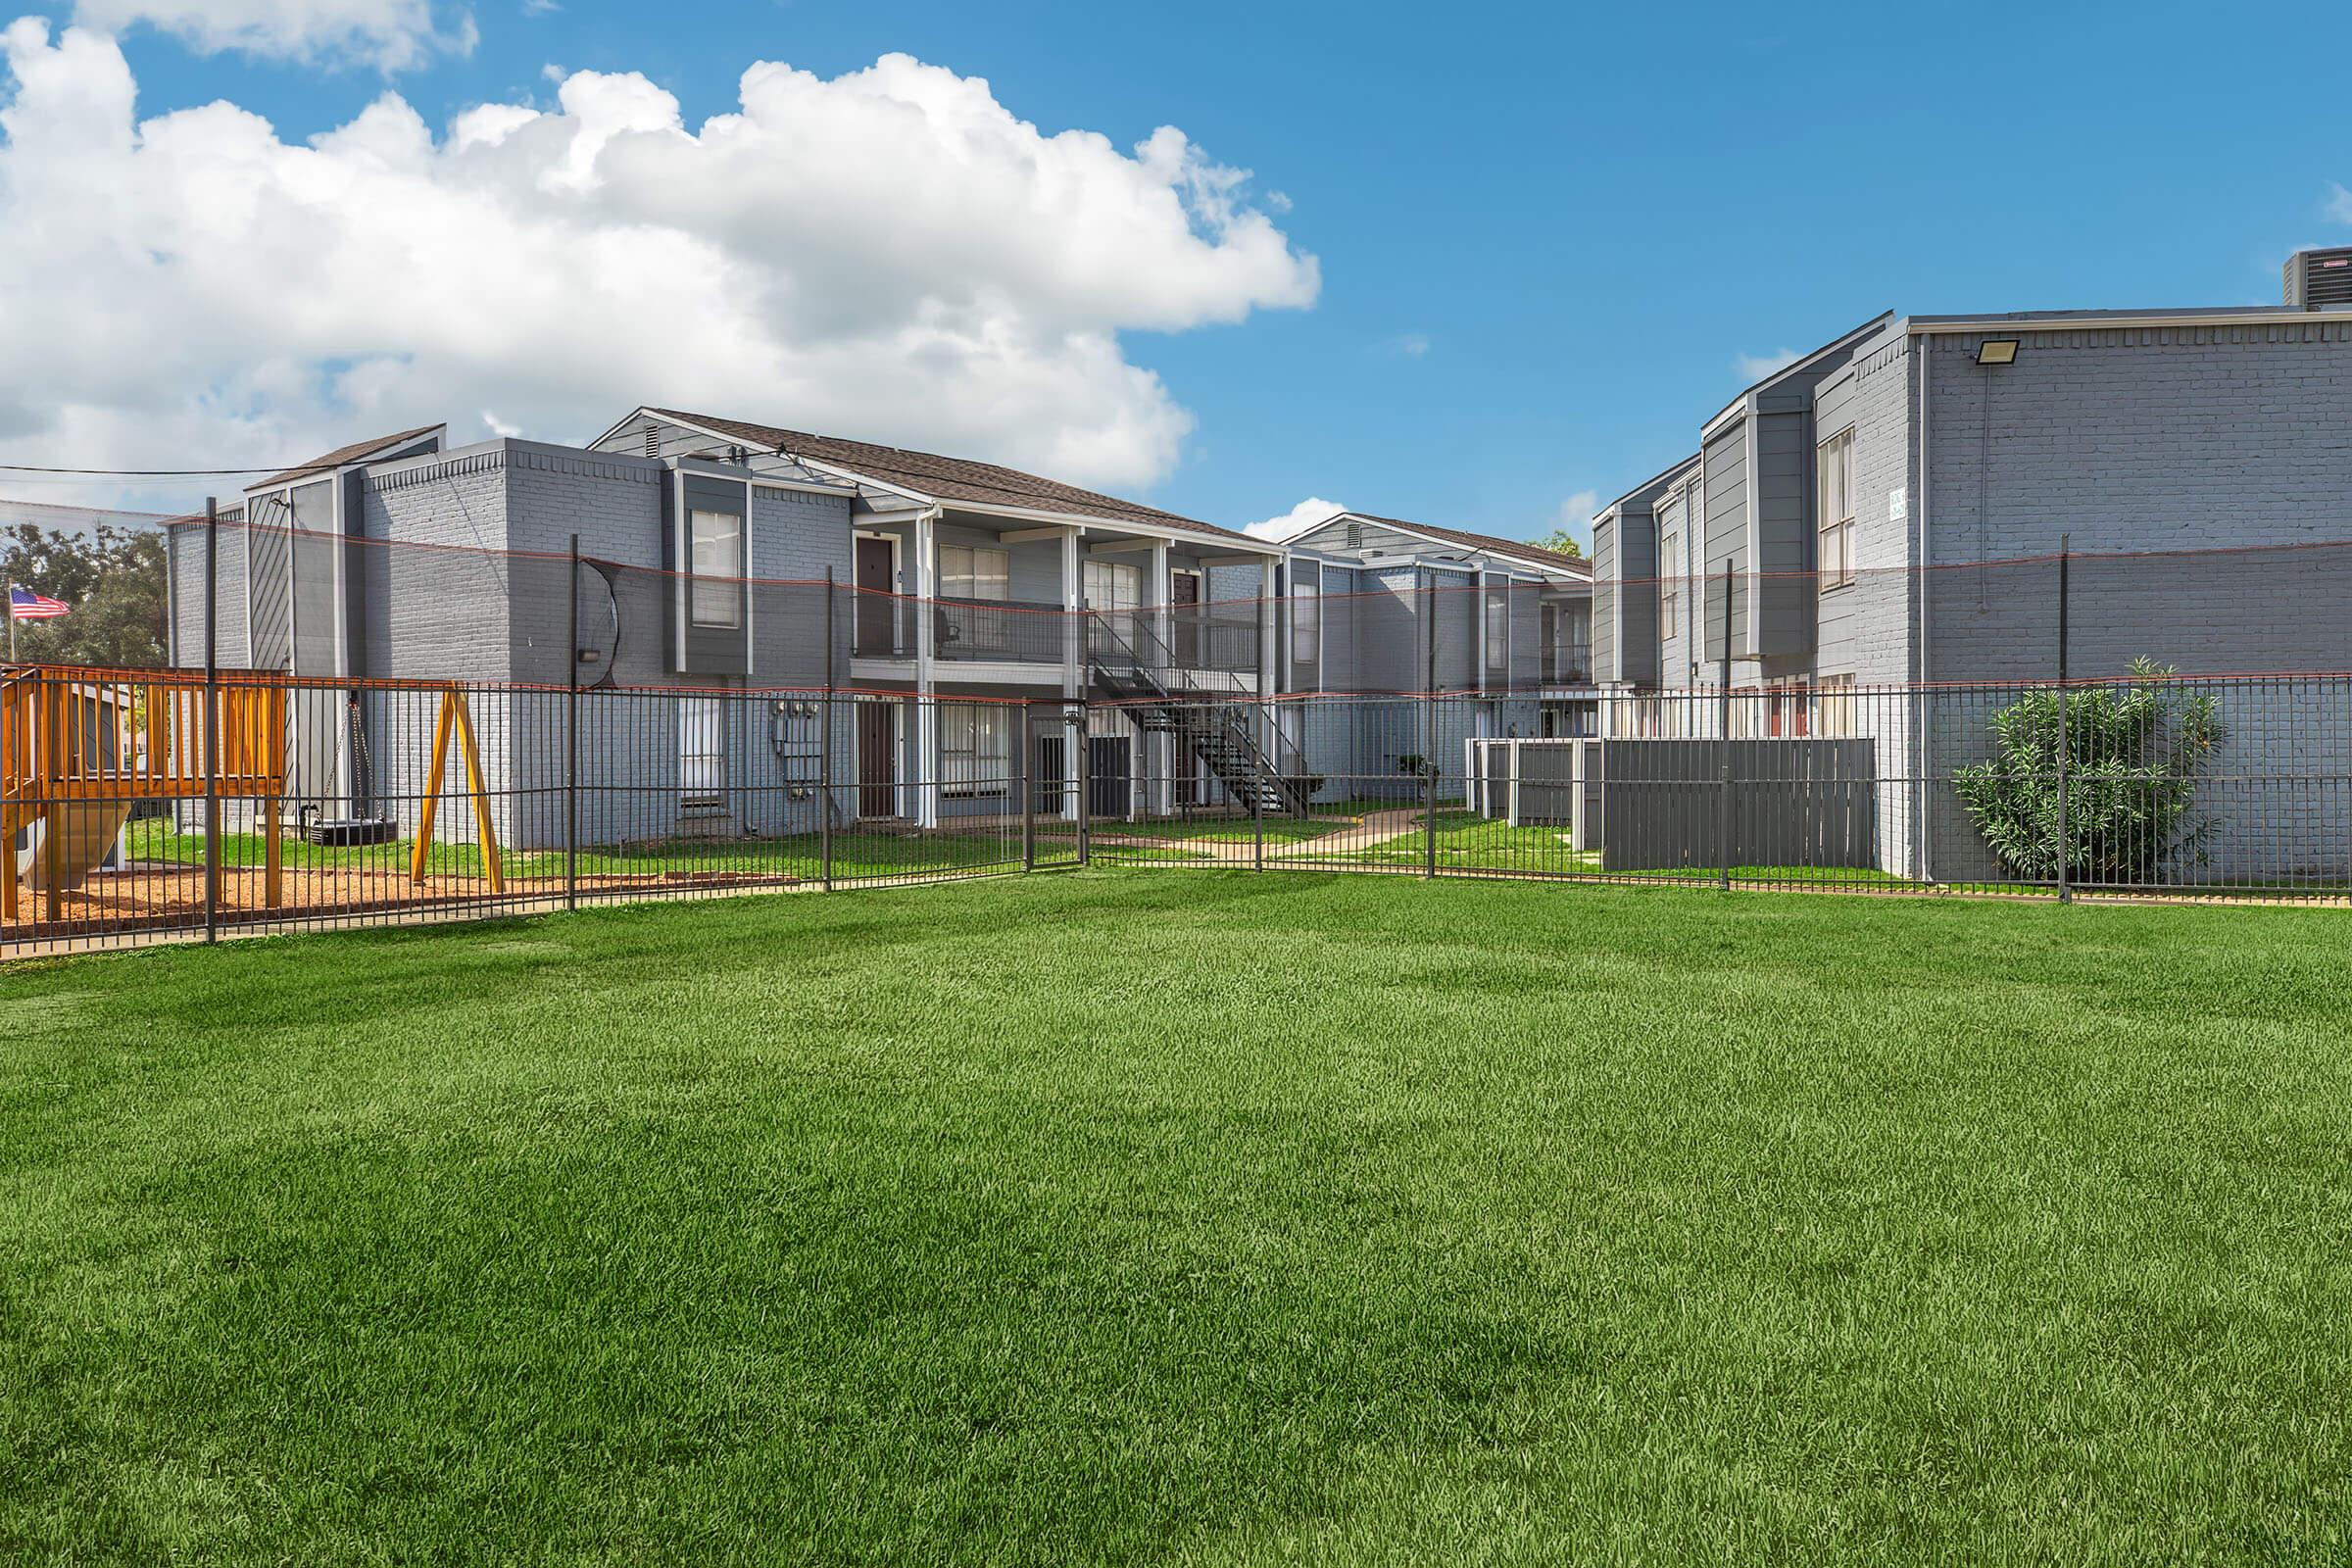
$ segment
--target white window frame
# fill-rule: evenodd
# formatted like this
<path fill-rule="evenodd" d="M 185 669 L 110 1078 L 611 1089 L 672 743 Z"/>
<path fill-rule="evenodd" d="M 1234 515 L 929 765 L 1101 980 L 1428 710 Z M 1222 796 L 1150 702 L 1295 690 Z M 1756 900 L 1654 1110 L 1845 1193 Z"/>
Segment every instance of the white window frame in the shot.
<path fill-rule="evenodd" d="M 1681 534 L 1679 530 L 1664 535 L 1660 566 L 1661 589 L 1660 610 L 1660 640 L 1680 637 L 1681 579 L 1677 569 L 1677 559 L 1681 553 Z"/>
<path fill-rule="evenodd" d="M 943 795 L 952 798 L 996 798 L 1007 795 L 1012 787 L 1012 708 L 1005 704 L 940 703 L 938 712 Z"/>
<path fill-rule="evenodd" d="M 1851 585 L 1855 579 L 1853 553 L 1856 465 L 1854 428 L 1849 426 L 1821 442 L 1817 450 L 1817 570 L 1820 590 L 1827 591 Z"/>
<path fill-rule="evenodd" d="M 1511 581 L 1505 579 L 1498 584 L 1491 580 L 1486 584 L 1483 626 L 1483 644 L 1484 669 L 1489 674 L 1499 671 L 1507 678 L 1511 665 Z"/>
<path fill-rule="evenodd" d="M 1315 583 L 1293 580 L 1291 587 L 1291 662 L 1294 666 L 1312 663 L 1315 667 L 1317 687 L 1321 685 L 1322 654 L 1322 596 L 1320 579 L 1321 571 L 1317 564 Z"/>
<path fill-rule="evenodd" d="M 1856 732 L 1857 702 L 1855 677 L 1851 673 L 1819 676 L 1815 684 L 1814 736 L 1825 738 L 1852 738 Z"/>
<path fill-rule="evenodd" d="M 708 807 L 724 805 L 726 782 L 726 752 L 725 711 L 722 700 L 714 697 L 685 696 L 679 698 L 679 803 L 681 807 Z M 710 790 L 692 789 L 689 783 L 689 759 L 708 759 L 715 783 Z M 687 744 L 694 729 L 707 723 L 711 751 L 690 752 Z"/>
<path fill-rule="evenodd" d="M 738 631 L 744 628 L 748 549 L 748 517 L 742 514 L 707 508 L 690 508 L 686 523 L 686 541 L 690 574 L 689 611 L 692 625 L 699 629 Z M 703 524 L 706 518 L 731 524 L 732 560 L 706 567 Z M 724 595 L 723 611 L 715 614 L 707 610 L 706 588 Z M 724 542 L 730 535 L 716 532 L 711 537 L 712 543 Z M 731 564 L 732 570 L 718 569 Z"/>
<path fill-rule="evenodd" d="M 1009 600 L 1010 551 L 1002 548 L 942 543 L 939 547 L 940 598 L 1002 602 Z"/>
<path fill-rule="evenodd" d="M 1132 612 L 1142 607 L 1143 568 L 1134 563 L 1095 558 L 1090 558 L 1083 564 L 1082 580 L 1086 608 L 1095 611 Z M 1107 602 L 1097 591 L 1098 580 L 1107 589 Z"/>

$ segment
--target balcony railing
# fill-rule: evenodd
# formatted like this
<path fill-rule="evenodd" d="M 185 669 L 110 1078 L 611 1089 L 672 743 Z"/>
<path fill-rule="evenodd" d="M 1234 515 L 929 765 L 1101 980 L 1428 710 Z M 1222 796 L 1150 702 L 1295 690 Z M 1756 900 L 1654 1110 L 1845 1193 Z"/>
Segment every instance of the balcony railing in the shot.
<path fill-rule="evenodd" d="M 1544 651 L 1542 678 L 1546 685 L 1584 685 L 1592 682 L 1591 647 L 1589 643 L 1558 644 Z"/>
<path fill-rule="evenodd" d="M 920 600 L 864 591 L 854 596 L 853 652 L 860 658 L 911 658 L 918 613 L 931 616 L 934 656 L 943 662 L 1008 662 L 1058 664 L 1072 652 L 1082 661 L 1126 656 L 1145 649 L 1159 667 L 1231 672 L 1254 671 L 1258 663 L 1259 626 L 1254 604 L 1067 612 L 1055 605 L 1033 602 L 956 599 Z"/>

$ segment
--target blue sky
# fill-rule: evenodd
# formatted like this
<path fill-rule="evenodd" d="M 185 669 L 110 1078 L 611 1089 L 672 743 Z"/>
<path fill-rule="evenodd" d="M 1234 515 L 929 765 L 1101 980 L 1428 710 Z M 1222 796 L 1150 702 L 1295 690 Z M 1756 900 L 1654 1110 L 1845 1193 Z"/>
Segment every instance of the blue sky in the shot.
<path fill-rule="evenodd" d="M 471 50 L 439 49 L 391 83 L 436 132 L 473 104 L 551 101 L 548 68 L 641 74 L 675 96 L 687 126 L 733 108 L 743 68 L 764 58 L 831 77 L 897 50 L 988 83 L 998 104 L 1043 130 L 1093 129 L 1123 149 L 1171 124 L 1218 163 L 1246 168 L 1284 236 L 1320 262 L 1320 291 L 1309 308 L 1253 308 L 1241 321 L 1120 333 L 1126 360 L 1157 374 L 1193 422 L 1163 478 L 1117 486 L 1183 514 L 1233 524 L 1283 513 L 1304 498 L 1515 536 L 1544 533 L 1573 496 L 1613 494 L 1690 450 L 1698 423 L 1741 385 L 1740 361 L 1812 346 L 1880 312 L 2275 301 L 2279 261 L 2296 244 L 2352 241 L 2336 185 L 2352 181 L 2352 101 L 2337 67 L 2352 22 L 2307 9 L 2290 40 L 2247 11 L 2014 7 L 1493 7 L 737 3 L 536 7 L 492 0 L 473 8 Z M 122 31 L 142 117 L 221 97 L 268 118 L 288 142 L 346 123 L 387 85 L 376 69 L 198 51 L 136 23 Z M 801 418 L 794 407 L 729 408 L 756 417 Z"/>

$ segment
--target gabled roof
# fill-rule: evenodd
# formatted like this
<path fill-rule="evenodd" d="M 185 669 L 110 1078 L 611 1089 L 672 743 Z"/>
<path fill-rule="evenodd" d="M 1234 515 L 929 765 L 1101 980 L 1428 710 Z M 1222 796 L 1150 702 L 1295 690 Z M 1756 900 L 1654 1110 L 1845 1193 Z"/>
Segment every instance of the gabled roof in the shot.
<path fill-rule="evenodd" d="M 1360 513 L 1342 513 L 1294 536 L 1294 544 L 1337 523 L 1354 520 L 1403 532 L 1435 544 L 1492 554 L 1535 569 L 1590 577 L 1591 563 L 1525 542 Z"/>
<path fill-rule="evenodd" d="M 1795 376 L 1813 368 L 1826 358 L 1847 351 L 1895 322 L 1895 313 L 1885 312 L 1826 344 L 1760 378 L 1729 402 L 1702 426 L 1702 437 L 1710 437 L 1717 427 L 1745 404 L 1778 383 Z"/>
<path fill-rule="evenodd" d="M 962 502 L 1085 518 L 1135 522 L 1242 541 L 1263 550 L 1265 541 L 1152 508 L 996 465 L 664 408 L 648 407 L 640 411 L 757 447 L 810 460 L 942 502 Z"/>
<path fill-rule="evenodd" d="M 1699 455 L 1695 453 L 1677 462 L 1607 503 L 1594 514 L 1592 520 L 1596 521 L 1638 498 L 1653 495 L 1669 488 L 1675 479 L 1699 462 Z"/>
<path fill-rule="evenodd" d="M 357 442 L 336 449 L 307 463 L 247 486 L 248 491 L 268 489 L 364 461 L 388 449 L 445 429 L 445 425 L 436 423 Z"/>

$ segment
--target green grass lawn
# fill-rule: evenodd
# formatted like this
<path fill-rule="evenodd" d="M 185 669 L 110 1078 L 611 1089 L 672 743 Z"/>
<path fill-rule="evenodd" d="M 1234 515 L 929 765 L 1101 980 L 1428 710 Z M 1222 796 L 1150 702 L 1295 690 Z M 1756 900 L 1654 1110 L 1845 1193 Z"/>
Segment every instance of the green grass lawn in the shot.
<path fill-rule="evenodd" d="M 0 969 L 0 1563 L 780 1563 L 2346 1562 L 2352 1544 L 2352 930 L 2337 911 L 2049 906 L 1208 872 L 1157 878 L 1103 871 L 942 888 L 630 907 L 500 925 L 239 942 Z"/>
<path fill-rule="evenodd" d="M 808 833 L 768 838 L 671 839 L 617 846 L 583 847 L 576 858 L 580 877 L 648 876 L 670 872 L 819 878 L 824 862 L 819 835 Z M 1023 851 L 1017 827 L 1004 831 L 906 833 L 844 828 L 833 836 L 833 875 L 842 880 L 1019 863 Z M 346 870 L 406 868 L 411 862 L 413 839 L 372 846 L 317 846 L 289 837 L 280 846 L 283 864 Z M 133 859 L 200 866 L 204 858 L 203 835 L 177 832 L 165 822 L 152 819 L 131 823 Z M 438 876 L 477 877 L 483 874 L 480 851 L 471 842 L 437 842 L 428 850 L 427 873 Z M 501 858 L 505 874 L 518 878 L 563 877 L 566 858 L 561 850 L 507 851 Z M 222 834 L 222 864 L 254 868 L 266 862 L 267 841 L 259 834 Z M 1048 822 L 1037 836 L 1041 860 L 1068 859 L 1074 855 L 1074 838 L 1064 825 Z M 1153 858 L 1181 858 L 1171 850 Z"/>

